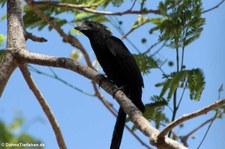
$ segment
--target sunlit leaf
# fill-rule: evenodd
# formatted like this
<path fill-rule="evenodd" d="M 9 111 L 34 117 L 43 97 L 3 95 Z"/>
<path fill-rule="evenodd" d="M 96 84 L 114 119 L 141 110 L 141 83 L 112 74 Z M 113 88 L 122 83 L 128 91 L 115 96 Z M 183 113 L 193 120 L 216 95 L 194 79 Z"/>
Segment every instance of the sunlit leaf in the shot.
<path fill-rule="evenodd" d="M 21 118 L 16 118 L 14 122 L 8 127 L 11 129 L 16 129 L 20 127 L 21 127 L 21 126 L 23 123 L 23 119 Z"/>
<path fill-rule="evenodd" d="M 75 50 L 73 50 L 70 55 L 70 58 L 75 59 L 73 60 L 79 61 L 81 59 L 82 55 L 79 51 Z"/>
<path fill-rule="evenodd" d="M 2 21 L 6 19 L 7 18 L 7 14 L 6 13 L 2 15 L 1 20 Z"/>
<path fill-rule="evenodd" d="M 143 74 L 147 74 L 150 73 L 150 69 L 154 68 L 158 68 L 158 63 L 160 63 L 159 60 L 155 60 L 155 59 L 144 54 L 134 54 L 134 57 L 138 65 L 140 70 Z"/>
<path fill-rule="evenodd" d="M 160 97 L 163 97 L 166 93 L 168 91 L 167 99 L 170 99 L 176 90 L 180 87 L 185 87 L 183 84 L 187 83 L 187 86 L 190 92 L 190 99 L 197 100 L 199 100 L 203 90 L 205 86 L 205 79 L 203 73 L 200 69 L 193 69 L 191 70 L 185 70 L 178 72 L 171 73 L 166 79 L 164 82 L 156 84 L 155 86 L 158 87 L 162 87 L 161 94 L 160 92 Z"/>
<path fill-rule="evenodd" d="M 151 19 L 153 24 L 157 25 L 151 29 L 150 32 L 151 34 L 154 30 L 155 31 L 159 30 L 161 34 L 159 40 L 162 41 L 169 41 L 168 46 L 174 48 L 184 47 L 188 45 L 197 39 L 200 35 L 203 29 L 203 26 L 205 22 L 205 19 L 201 17 L 202 11 L 202 4 L 201 0 L 195 0 L 197 1 L 189 0 L 182 1 L 182 2 L 178 1 L 167 0 L 163 2 L 160 2 L 158 8 L 160 11 L 161 15 L 166 17 L 160 20 L 159 18 Z"/>
<path fill-rule="evenodd" d="M 0 34 L 0 46 L 2 46 L 2 43 L 6 40 L 6 36 L 2 34 Z"/>

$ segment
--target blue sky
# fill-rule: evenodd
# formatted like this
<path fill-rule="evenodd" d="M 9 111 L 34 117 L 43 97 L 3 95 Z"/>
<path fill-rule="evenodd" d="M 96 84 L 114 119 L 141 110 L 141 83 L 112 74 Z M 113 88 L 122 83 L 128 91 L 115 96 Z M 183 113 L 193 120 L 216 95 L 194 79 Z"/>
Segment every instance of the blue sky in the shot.
<path fill-rule="evenodd" d="M 98 99 L 78 92 L 59 82 L 36 73 L 32 73 L 33 78 L 49 104 L 59 124 L 68 148 L 89 149 L 104 149 L 109 147 L 110 142 L 115 121 L 115 117 L 108 111 Z M 220 85 L 225 83 L 225 72 L 224 68 L 225 60 L 225 44 L 224 39 L 225 30 L 224 26 L 225 22 L 225 3 L 218 8 L 203 15 L 206 19 L 204 30 L 198 40 L 187 47 L 186 53 L 185 63 L 188 69 L 199 68 L 203 70 L 206 80 L 206 86 L 200 101 L 196 102 L 190 100 L 187 92 L 177 116 L 178 117 L 186 113 L 192 112 L 214 102 L 218 99 L 218 89 Z M 58 148 L 56 140 L 53 131 L 40 106 L 24 80 L 19 70 L 16 68 L 9 81 L 0 100 L 0 119 L 9 124 L 18 114 L 24 116 L 25 124 L 20 131 L 24 131 L 43 141 L 48 149 Z M 74 48 L 62 41 L 54 30 L 49 33 L 46 28 L 39 33 L 36 29 L 28 30 L 36 35 L 45 37 L 49 41 L 45 43 L 37 43 L 30 41 L 27 42 L 27 50 L 34 52 L 53 56 L 68 57 Z M 224 126 L 225 120 L 221 119 L 215 121 L 201 148 L 213 148 L 222 149 L 225 145 L 224 139 L 225 135 L 224 131 L 220 131 Z M 60 69 L 53 69 L 59 76 L 75 86 L 88 92 L 93 93 L 91 81 L 71 71 Z M 144 51 L 149 46 L 157 41 L 158 34 L 150 35 L 145 31 L 151 27 L 147 25 L 140 29 L 135 31 L 129 35 L 129 39 L 138 47 Z M 160 90 L 153 85 L 160 82 L 162 77 L 158 70 L 152 70 L 150 75 L 144 75 L 145 87 L 143 93 L 143 101 L 148 104 L 150 96 L 159 94 Z M 178 134 L 186 134 L 204 121 L 213 116 L 213 112 L 192 120 L 186 123 L 184 128 L 177 131 Z M 121 149 L 138 149 L 143 147 L 129 132 L 125 130 Z M 194 134 L 196 139 L 189 139 L 190 148 L 196 148 L 200 142 L 206 129 L 206 126 L 201 130 Z M 130 24 L 134 22 L 137 16 L 131 15 L 126 15 L 118 18 L 124 22 L 124 31 L 127 32 L 131 28 Z M 175 56 L 174 50 L 166 48 L 161 51 L 159 56 L 169 60 L 174 60 Z M 96 60 L 94 54 L 86 37 L 76 35 L 81 41 L 91 56 L 92 60 Z M 210 8 L 219 2 L 219 0 L 214 1 L 208 1 L 202 4 L 204 9 Z M 118 104 L 100 88 L 100 90 L 107 99 L 118 109 Z M 6 34 L 6 20 L 0 23 L 0 33 Z M 109 10 L 115 11 L 124 10 L 129 6 L 127 4 L 117 9 L 110 7 Z M 33 66 L 36 68 L 46 72 L 51 73 L 48 67 Z M 105 24 L 111 28 L 115 36 L 122 37 L 109 23 Z M 123 40 L 132 53 L 136 52 L 132 46 L 125 40 Z M 140 43 L 141 37 L 147 37 L 147 46 Z M 73 28 L 72 23 L 63 27 L 66 32 Z M 148 144 L 148 139 L 137 131 L 137 134 Z M 6 7 L 0 10 L 0 17 L 6 12 Z M 176 68 L 169 68 L 165 66 L 165 71 L 170 72 Z M 171 115 L 170 111 L 166 110 L 167 115 Z M 224 91 L 220 97 L 225 97 Z M 82 58 L 80 62 L 85 63 Z"/>

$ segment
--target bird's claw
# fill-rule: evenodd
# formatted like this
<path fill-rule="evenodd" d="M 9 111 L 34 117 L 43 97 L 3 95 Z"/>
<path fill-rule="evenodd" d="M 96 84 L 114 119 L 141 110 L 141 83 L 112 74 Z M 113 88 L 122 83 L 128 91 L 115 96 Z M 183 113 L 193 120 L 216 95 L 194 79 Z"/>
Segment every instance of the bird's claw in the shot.
<path fill-rule="evenodd" d="M 112 95 L 114 99 L 115 98 L 115 94 L 120 90 L 124 92 L 124 86 L 119 86 L 121 87 L 117 87 L 116 90 L 115 88 Z"/>
<path fill-rule="evenodd" d="M 99 80 L 99 84 L 98 82 L 99 86 L 98 84 L 99 90 L 103 81 L 104 80 L 108 78 L 103 74 L 99 74 L 96 76 Z"/>

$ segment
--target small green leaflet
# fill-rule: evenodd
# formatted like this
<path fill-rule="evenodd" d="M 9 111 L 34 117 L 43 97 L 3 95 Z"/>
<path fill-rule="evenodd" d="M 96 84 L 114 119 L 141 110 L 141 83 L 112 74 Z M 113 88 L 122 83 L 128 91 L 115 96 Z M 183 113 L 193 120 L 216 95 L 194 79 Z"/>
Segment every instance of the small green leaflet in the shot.
<path fill-rule="evenodd" d="M 169 75 L 164 82 L 156 84 L 155 86 L 157 87 L 161 87 L 162 85 L 162 91 L 161 89 L 160 97 L 163 97 L 166 93 L 168 91 L 167 99 L 170 99 L 178 87 L 186 87 L 189 89 L 190 93 L 190 99 L 198 101 L 200 98 L 205 86 L 205 79 L 203 73 L 200 69 L 194 69 L 190 70 L 185 70 L 178 72 L 174 72 Z M 184 86 L 184 84 L 187 84 L 187 86 Z"/>

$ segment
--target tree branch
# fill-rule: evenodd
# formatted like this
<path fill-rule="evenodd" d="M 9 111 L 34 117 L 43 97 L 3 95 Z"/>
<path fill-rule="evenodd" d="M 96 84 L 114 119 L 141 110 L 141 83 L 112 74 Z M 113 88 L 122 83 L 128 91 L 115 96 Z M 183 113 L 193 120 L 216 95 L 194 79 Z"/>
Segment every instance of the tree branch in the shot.
<path fill-rule="evenodd" d="M 117 111 L 110 102 L 107 101 L 101 93 L 100 93 L 98 88 L 97 87 L 97 86 L 94 88 L 95 94 L 92 94 L 84 91 L 79 88 L 78 88 L 75 86 L 74 86 L 68 82 L 59 77 L 54 71 L 53 74 L 49 74 L 39 70 L 31 66 L 28 66 L 29 70 L 34 71 L 36 73 L 49 77 L 61 82 L 62 83 L 73 89 L 82 93 L 89 96 L 94 96 L 98 98 L 103 104 L 112 114 L 113 116 L 117 117 Z M 145 147 L 148 149 L 151 149 L 151 147 L 143 141 L 141 140 L 139 136 L 136 135 L 134 131 L 132 131 L 130 127 L 126 124 L 125 125 L 126 128 L 137 140 L 138 141 Z"/>
<path fill-rule="evenodd" d="M 104 97 L 99 91 L 96 86 L 95 91 L 96 95 L 102 102 L 107 109 L 116 117 L 117 117 L 117 111 L 114 109 L 112 104 L 107 101 Z M 131 129 L 126 123 L 125 126 L 125 127 L 137 140 L 138 141 L 145 147 L 148 149 L 151 149 L 151 147 L 141 140 Z"/>
<path fill-rule="evenodd" d="M 43 96 L 34 82 L 30 75 L 30 73 L 25 64 L 23 64 L 19 66 L 24 78 L 26 81 L 29 87 L 37 99 L 42 108 L 48 119 L 54 131 L 58 144 L 60 148 L 61 149 L 66 149 L 66 145 L 65 145 L 63 137 L 61 131 L 55 118 L 51 110 Z"/>
<path fill-rule="evenodd" d="M 187 142 L 188 138 L 194 133 L 204 126 L 210 122 L 211 122 L 217 117 L 213 116 L 215 117 L 209 119 L 200 125 L 190 132 L 188 134 L 180 136 L 179 137 L 181 141 L 184 145 L 188 147 L 189 146 Z"/>
<path fill-rule="evenodd" d="M 124 39 L 125 38 L 131 33 L 135 30 L 139 28 L 149 22 L 145 22 L 141 24 L 136 27 L 132 27 L 126 34 L 122 35 L 121 39 Z"/>
<path fill-rule="evenodd" d="M 11 75 L 17 66 L 17 64 L 12 54 L 9 52 L 3 51 L 5 52 L 1 54 L 0 67 L 0 97 L 1 97 L 7 83 Z"/>
<path fill-rule="evenodd" d="M 41 42 L 47 42 L 47 39 L 43 38 L 44 37 L 40 37 L 33 35 L 33 34 L 26 31 L 25 32 L 26 41 L 27 39 L 31 39 L 32 41 Z"/>
<path fill-rule="evenodd" d="M 99 84 L 100 84 L 103 89 L 108 93 L 111 95 L 113 95 L 117 89 L 111 82 L 111 81 L 107 79 L 103 79 L 99 76 L 98 72 L 86 66 L 85 66 L 78 62 L 68 58 L 60 58 L 42 55 L 29 52 L 25 50 L 17 50 L 18 52 L 13 54 L 19 59 L 17 60 L 19 60 L 25 63 L 29 63 L 48 66 L 57 67 L 68 69 L 69 69 L 82 75 L 89 79 L 93 80 Z M 144 118 L 142 114 L 131 101 L 131 100 L 127 98 L 125 94 L 121 91 L 117 91 L 115 95 L 115 98 L 117 101 L 121 106 L 126 113 L 130 116 L 131 120 L 141 132 L 150 138 L 150 140 L 151 144 L 158 147 L 159 148 L 176 149 L 181 148 L 185 148 L 184 146 L 173 140 L 167 137 L 162 138 L 158 138 L 159 131 L 150 125 L 150 123 Z"/>
<path fill-rule="evenodd" d="M 139 14 L 137 15 L 144 14 L 150 14 L 148 13 L 155 14 L 160 14 L 160 11 L 158 10 L 148 10 L 134 11 L 131 9 L 125 10 L 127 11 L 118 12 L 102 11 L 94 9 L 90 9 L 89 7 L 81 6 L 82 5 L 77 5 L 65 3 L 57 3 L 41 2 L 42 3 L 33 1 L 31 3 L 34 5 L 41 5 L 57 7 L 71 8 L 75 9 L 79 9 L 79 10 L 87 12 L 96 14 L 109 15 L 119 15 L 119 16 L 127 14 Z M 30 1 L 32 0 L 28 0 Z M 88 4 L 87 6 L 89 6 Z"/>
<path fill-rule="evenodd" d="M 25 47 L 25 40 L 23 32 L 22 12 L 23 12 L 22 7 L 22 0 L 9 0 L 11 1 L 7 1 L 7 32 L 7 49 L 10 50 L 21 48 Z M 3 52 L 4 55 L 1 61 L 0 62 L 0 98 L 1 96 L 10 76 L 17 66 L 16 60 L 14 59 L 13 54 L 12 56 L 10 52 Z"/>
<path fill-rule="evenodd" d="M 84 94 L 85 95 L 93 97 L 94 97 L 96 96 L 92 93 L 86 92 L 86 91 L 79 88 L 75 86 L 69 82 L 63 79 L 56 74 L 55 73 L 53 74 L 49 74 L 43 71 L 41 71 L 37 69 L 30 65 L 28 67 L 29 70 L 41 75 L 54 79 L 73 89 L 79 92 Z"/>
<path fill-rule="evenodd" d="M 96 7 L 100 5 L 98 4 L 84 5 L 79 5 L 67 3 L 62 3 L 55 1 L 32 1 L 33 4 L 38 5 L 52 6 L 56 7 L 69 8 L 78 9 L 85 8 Z"/>
<path fill-rule="evenodd" d="M 225 99 L 221 99 L 223 100 L 219 100 L 212 104 L 204 108 L 192 113 L 184 115 L 176 120 L 172 122 L 160 132 L 159 137 L 163 137 L 171 130 L 175 127 L 183 122 L 196 117 L 204 114 L 207 114 L 209 111 L 219 108 L 220 106 L 225 104 Z"/>
<path fill-rule="evenodd" d="M 202 13 L 206 13 L 213 10 L 217 8 L 225 2 L 225 0 L 222 0 L 222 1 L 213 7 L 209 9 L 202 11 Z"/>

